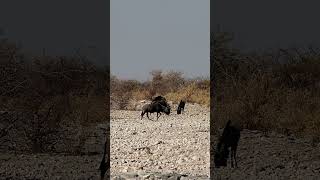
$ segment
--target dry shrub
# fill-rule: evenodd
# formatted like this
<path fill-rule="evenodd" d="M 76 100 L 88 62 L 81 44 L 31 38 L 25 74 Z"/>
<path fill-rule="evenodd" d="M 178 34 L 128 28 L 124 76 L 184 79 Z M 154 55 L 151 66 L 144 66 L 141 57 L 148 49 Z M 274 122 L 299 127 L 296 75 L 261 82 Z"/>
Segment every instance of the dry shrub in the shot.
<path fill-rule="evenodd" d="M 13 44 L 6 41 L 1 41 L 0 46 L 0 71 L 3 78 L 0 82 L 0 93 L 1 101 L 0 110 L 19 115 L 12 131 L 19 130 L 21 136 L 26 136 L 26 141 L 30 141 L 30 148 L 33 153 L 55 151 L 52 149 L 55 144 L 69 141 L 65 126 L 67 124 L 71 124 L 75 125 L 75 130 L 79 127 L 85 127 L 91 123 L 97 123 L 106 120 L 106 106 L 105 97 L 107 88 L 106 84 L 109 76 L 106 70 L 98 67 L 91 63 L 84 57 L 51 57 L 47 56 L 29 57 L 20 52 L 20 49 Z"/>
<path fill-rule="evenodd" d="M 214 66 L 212 74 L 214 78 L 213 93 L 214 103 L 212 107 L 214 120 L 216 126 L 223 127 L 228 119 L 237 119 L 241 121 L 244 128 L 261 130 L 266 132 L 271 131 L 275 131 L 287 134 L 292 134 L 310 137 L 320 137 L 319 121 L 320 97 L 319 89 L 320 75 L 320 58 L 317 52 L 312 52 L 308 50 L 301 50 L 293 49 L 283 50 L 267 53 L 241 53 L 234 50 L 225 45 L 216 45 L 217 49 L 213 48 L 213 53 Z M 229 41 L 222 41 L 224 35 L 219 34 L 220 41 L 216 41 L 213 43 L 228 43 Z"/>
<path fill-rule="evenodd" d="M 138 90 L 136 90 L 132 92 L 132 96 L 134 100 L 141 100 L 150 99 L 150 97 L 155 96 L 151 94 L 149 90 L 141 89 Z"/>
<path fill-rule="evenodd" d="M 112 76 L 111 81 L 111 97 L 112 101 L 116 102 L 118 106 L 119 109 L 124 109 L 127 107 L 130 100 L 131 98 L 132 100 L 132 93 L 138 89 L 140 85 L 141 84 L 137 81 L 133 80 L 120 80 L 118 79 L 114 76 Z"/>
<path fill-rule="evenodd" d="M 184 88 L 181 88 L 179 91 L 167 93 L 165 96 L 168 100 L 169 99 L 175 103 L 179 103 L 181 101 L 179 100 L 184 100 L 190 103 L 197 103 L 203 105 L 209 106 L 210 104 L 210 93 L 209 88 L 206 89 L 200 88 L 194 83 L 191 84 Z"/>

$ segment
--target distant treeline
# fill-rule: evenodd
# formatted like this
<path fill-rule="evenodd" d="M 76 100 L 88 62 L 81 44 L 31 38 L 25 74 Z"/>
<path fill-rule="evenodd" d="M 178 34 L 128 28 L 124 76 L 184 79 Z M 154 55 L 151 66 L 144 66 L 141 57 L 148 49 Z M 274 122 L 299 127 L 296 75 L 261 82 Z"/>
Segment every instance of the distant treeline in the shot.
<path fill-rule="evenodd" d="M 209 106 L 210 100 L 210 82 L 209 78 L 199 78 L 187 79 L 183 77 L 183 73 L 181 72 L 170 71 L 165 73 L 160 70 L 155 70 L 149 73 L 152 77 L 151 81 L 140 82 L 136 80 L 120 80 L 115 76 L 111 76 L 111 101 L 117 103 L 118 103 L 120 109 L 125 109 L 130 100 L 138 101 L 136 100 L 150 100 L 157 95 L 161 95 L 165 97 L 169 100 L 178 103 L 182 98 L 189 102 L 197 103 Z"/>

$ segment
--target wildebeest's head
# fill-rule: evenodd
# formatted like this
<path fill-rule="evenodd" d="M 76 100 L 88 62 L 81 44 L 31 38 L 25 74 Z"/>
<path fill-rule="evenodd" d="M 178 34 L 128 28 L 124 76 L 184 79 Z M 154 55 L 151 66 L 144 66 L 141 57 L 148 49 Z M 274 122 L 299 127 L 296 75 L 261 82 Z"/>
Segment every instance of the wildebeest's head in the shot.
<path fill-rule="evenodd" d="M 229 154 L 229 150 L 225 148 L 222 148 L 215 151 L 214 159 L 215 167 L 218 168 L 222 166 L 224 167 L 227 166 L 227 159 Z"/>
<path fill-rule="evenodd" d="M 168 115 L 170 114 L 170 108 L 171 110 L 170 106 L 163 106 L 163 112 Z"/>

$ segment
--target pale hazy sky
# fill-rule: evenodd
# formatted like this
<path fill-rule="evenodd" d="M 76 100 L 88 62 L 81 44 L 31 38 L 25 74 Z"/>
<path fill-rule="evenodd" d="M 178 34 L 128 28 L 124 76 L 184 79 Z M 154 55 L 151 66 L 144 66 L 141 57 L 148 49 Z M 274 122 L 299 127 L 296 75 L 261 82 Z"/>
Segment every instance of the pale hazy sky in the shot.
<path fill-rule="evenodd" d="M 261 50 L 277 48 L 302 47 L 311 44 L 320 47 L 320 38 L 319 34 L 320 28 L 318 21 L 320 14 L 319 8 L 320 4 L 320 0 L 310 0 L 306 1 L 298 0 L 247 0 L 243 1 L 235 0 L 215 0 L 211 2 L 212 7 L 211 11 L 212 15 L 212 31 L 215 31 L 219 24 L 222 31 L 233 32 L 235 37 L 234 42 L 235 47 L 245 50 Z"/>
<path fill-rule="evenodd" d="M 205 76 L 209 77 L 210 64 L 209 57 L 210 51 L 209 47 L 210 35 L 210 4 L 209 0 L 111 0 L 110 37 L 110 57 L 111 73 L 121 78 L 132 79 L 145 80 L 150 77 L 149 72 L 156 69 L 166 70 L 177 70 L 182 72 L 188 77 L 201 76 Z"/>
<path fill-rule="evenodd" d="M 22 45 L 23 50 L 37 54 L 41 53 L 44 47 L 48 55 L 74 55 L 76 49 L 81 48 L 81 53 L 89 56 L 92 61 L 102 65 L 108 65 L 108 51 L 106 51 L 109 42 L 108 35 L 109 22 L 108 1 L 102 0 L 97 1 L 83 0 L 54 0 L 50 1 L 36 0 L 1 0 L 0 9 L 0 28 L 3 29 L 5 37 L 11 41 L 16 42 Z M 93 46 L 97 48 L 89 48 Z"/>

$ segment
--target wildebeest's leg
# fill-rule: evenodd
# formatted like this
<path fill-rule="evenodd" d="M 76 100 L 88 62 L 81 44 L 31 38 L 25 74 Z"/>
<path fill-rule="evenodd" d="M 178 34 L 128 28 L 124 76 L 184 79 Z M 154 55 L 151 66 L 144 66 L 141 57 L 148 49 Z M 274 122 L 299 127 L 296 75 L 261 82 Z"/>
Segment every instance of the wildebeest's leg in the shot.
<path fill-rule="evenodd" d="M 161 115 L 161 112 L 157 112 L 157 121 L 158 119 Z M 159 117 L 158 115 L 159 113 Z"/>
<path fill-rule="evenodd" d="M 233 150 L 233 154 L 235 163 L 235 167 L 239 167 L 237 165 L 236 155 L 237 147 L 236 145 Z"/>
<path fill-rule="evenodd" d="M 147 113 L 147 116 L 150 121 L 149 115 L 148 111 Z"/>
<path fill-rule="evenodd" d="M 141 121 L 145 113 L 145 111 L 142 111 L 141 116 Z"/>
<path fill-rule="evenodd" d="M 231 149 L 231 167 L 233 168 L 234 167 L 233 160 L 233 149 Z"/>

